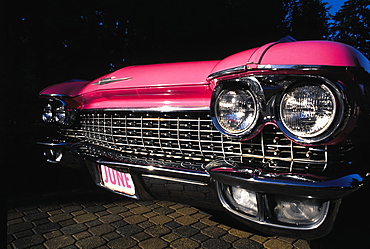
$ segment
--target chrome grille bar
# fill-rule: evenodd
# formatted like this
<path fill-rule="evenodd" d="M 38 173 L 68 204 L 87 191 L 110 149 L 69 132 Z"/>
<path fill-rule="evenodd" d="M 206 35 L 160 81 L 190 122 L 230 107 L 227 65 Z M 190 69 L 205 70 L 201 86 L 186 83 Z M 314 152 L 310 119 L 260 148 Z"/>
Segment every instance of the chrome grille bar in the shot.
<path fill-rule="evenodd" d="M 177 112 L 169 113 L 154 112 L 150 113 L 141 113 L 110 111 L 88 111 L 81 113 L 78 123 L 74 128 L 62 129 L 61 133 L 64 137 L 76 139 L 81 142 L 119 153 L 128 156 L 138 158 L 142 157 L 147 159 L 160 161 L 184 163 L 194 162 L 202 166 L 218 158 L 225 158 L 230 159 L 242 165 L 253 165 L 275 171 L 291 172 L 316 170 L 321 171 L 325 169 L 327 162 L 327 150 L 326 146 L 308 147 L 295 144 L 286 138 L 281 131 L 272 125 L 266 126 L 261 133 L 252 139 L 243 142 L 235 141 L 228 137 L 223 135 L 213 126 L 210 116 L 205 112 L 190 112 L 186 114 Z"/>
<path fill-rule="evenodd" d="M 80 139 L 84 137 L 87 142 L 123 152 L 147 155 L 151 155 L 154 153 L 176 158 L 188 157 L 194 160 L 203 160 L 210 161 L 214 156 L 221 157 L 229 156 L 234 157 L 237 155 L 241 157 L 240 143 L 224 137 L 215 129 L 214 129 L 210 119 L 194 118 L 186 118 L 145 117 L 141 116 L 135 117 L 128 115 L 123 116 L 91 113 L 93 114 L 82 114 L 78 130 L 70 129 L 64 129 L 63 132 L 67 137 L 75 137 Z M 227 147 L 240 148 L 237 153 L 233 152 L 223 151 L 223 147 Z"/>

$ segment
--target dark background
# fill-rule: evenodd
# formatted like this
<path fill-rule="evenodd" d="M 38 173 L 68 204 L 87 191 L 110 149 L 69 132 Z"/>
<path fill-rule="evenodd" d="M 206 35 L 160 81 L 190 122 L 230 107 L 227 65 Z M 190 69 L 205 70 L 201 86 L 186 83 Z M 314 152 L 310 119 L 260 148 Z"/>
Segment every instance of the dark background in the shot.
<path fill-rule="evenodd" d="M 133 1 L 111 0 L 45 0 L 43 1 L 2 1 L 0 6 L 1 14 L 1 42 L 0 50 L 2 93 L 1 103 L 2 117 L 0 126 L 29 126 L 31 121 L 36 117 L 36 99 L 39 91 L 49 85 L 72 79 L 92 79 L 123 67 L 131 65 L 169 62 L 220 59 L 237 52 L 278 40 L 288 34 L 299 40 L 327 39 L 345 42 L 369 54 L 370 28 L 369 0 L 348 0 L 334 16 L 329 15 L 330 5 L 320 0 L 267 0 L 263 1 L 241 0 L 190 0 L 184 1 L 162 0 L 137 0 Z"/>
<path fill-rule="evenodd" d="M 345 42 L 369 54 L 370 28 L 369 0 L 349 0 L 333 17 L 329 13 L 330 5 L 320 0 L 188 0 L 184 1 L 168 0 L 51 0 L 47 1 L 0 1 L 0 75 L 1 89 L 0 106 L 1 116 L 0 120 L 2 148 L 1 153 L 2 162 L 3 190 L 5 184 L 5 199 L 23 196 L 36 192 L 40 193 L 79 183 L 72 178 L 66 182 L 71 172 L 44 164 L 42 152 L 35 142 L 43 138 L 44 128 L 40 118 L 43 102 L 38 98 L 38 94 L 45 86 L 73 79 L 85 79 L 90 80 L 125 66 L 156 63 L 217 59 L 221 59 L 231 54 L 278 40 L 288 34 L 299 40 L 326 39 Z"/>
<path fill-rule="evenodd" d="M 335 15 L 329 15 L 330 5 L 320 0 L 267 0 L 263 1 L 243 0 L 189 0 L 185 1 L 163 0 L 137 0 L 133 1 L 119 0 L 63 0 L 7 1 L 0 1 L 0 20 L 1 30 L 0 59 L 2 94 L 0 105 L 2 113 L 0 123 L 1 127 L 30 127 L 30 123 L 38 121 L 40 112 L 37 101 L 38 91 L 49 85 L 72 79 L 92 79 L 123 67 L 131 65 L 169 62 L 220 59 L 237 52 L 278 40 L 289 34 L 298 40 L 327 39 L 345 42 L 369 54 L 370 50 L 370 19 L 369 0 L 348 0 Z"/>

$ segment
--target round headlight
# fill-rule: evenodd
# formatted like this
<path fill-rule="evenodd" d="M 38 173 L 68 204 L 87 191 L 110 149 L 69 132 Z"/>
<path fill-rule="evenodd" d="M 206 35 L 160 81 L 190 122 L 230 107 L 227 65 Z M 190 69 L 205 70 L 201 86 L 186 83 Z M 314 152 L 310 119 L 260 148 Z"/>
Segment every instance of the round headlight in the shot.
<path fill-rule="evenodd" d="M 313 138 L 323 134 L 323 133 L 327 131 L 332 124 L 335 118 L 337 109 L 337 102 L 334 94 L 329 87 L 323 84 L 308 84 L 306 85 L 298 85 L 291 88 L 283 95 L 280 104 L 280 118 L 283 125 L 289 132 L 295 136 L 303 138 Z"/>
<path fill-rule="evenodd" d="M 42 116 L 42 120 L 46 123 L 50 123 L 54 122 L 53 115 L 53 108 L 51 104 L 50 103 L 46 105 L 43 110 Z"/>
<path fill-rule="evenodd" d="M 257 120 L 259 114 L 258 109 L 258 105 L 254 96 L 249 90 L 225 90 L 220 93 L 217 98 L 215 102 L 215 117 L 217 122 L 224 132 L 230 135 L 239 135 L 244 134 L 250 131 L 254 126 Z"/>
<path fill-rule="evenodd" d="M 54 118 L 57 123 L 61 124 L 65 124 L 67 120 L 67 113 L 66 106 L 62 105 L 63 106 L 60 106 L 55 109 L 55 113 Z"/>

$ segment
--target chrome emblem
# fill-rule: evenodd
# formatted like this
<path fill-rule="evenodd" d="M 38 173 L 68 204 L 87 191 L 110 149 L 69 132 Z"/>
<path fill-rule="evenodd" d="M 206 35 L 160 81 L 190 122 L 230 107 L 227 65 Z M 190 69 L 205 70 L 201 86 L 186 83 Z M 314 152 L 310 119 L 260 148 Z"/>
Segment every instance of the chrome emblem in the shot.
<path fill-rule="evenodd" d="M 120 78 L 108 77 L 110 78 L 105 78 L 101 79 L 97 82 L 96 82 L 91 85 L 102 85 L 111 83 L 119 81 L 129 80 L 133 78 L 132 77 Z"/>

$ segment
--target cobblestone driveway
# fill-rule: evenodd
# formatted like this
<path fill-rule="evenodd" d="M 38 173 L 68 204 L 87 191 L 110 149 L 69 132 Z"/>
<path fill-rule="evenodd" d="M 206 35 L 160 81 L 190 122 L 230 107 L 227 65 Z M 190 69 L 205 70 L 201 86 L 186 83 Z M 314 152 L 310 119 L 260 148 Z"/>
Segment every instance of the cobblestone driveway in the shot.
<path fill-rule="evenodd" d="M 164 201 L 138 201 L 112 194 L 97 188 L 88 189 L 77 189 L 24 198 L 11 201 L 8 206 L 7 229 L 8 248 L 119 248 L 235 248 L 310 248 L 307 241 L 280 237 L 264 237 L 227 225 L 230 221 L 227 215 L 215 220 L 215 216 L 210 212 L 203 211 L 193 207 L 172 202 Z"/>

